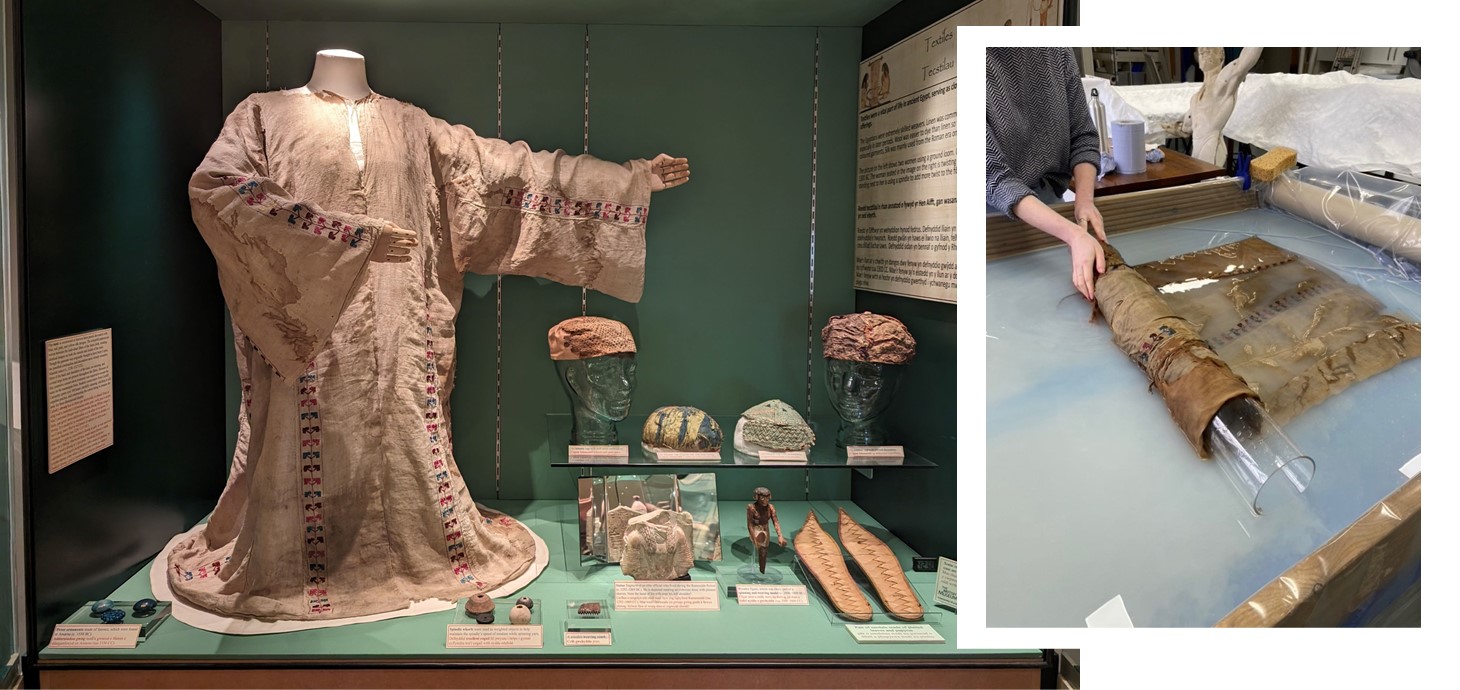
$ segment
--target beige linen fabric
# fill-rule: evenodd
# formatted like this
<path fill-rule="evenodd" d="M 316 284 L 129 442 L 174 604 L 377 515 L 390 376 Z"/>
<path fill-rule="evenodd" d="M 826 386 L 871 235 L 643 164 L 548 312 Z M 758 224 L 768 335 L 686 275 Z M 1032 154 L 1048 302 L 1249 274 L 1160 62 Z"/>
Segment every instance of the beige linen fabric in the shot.
<path fill-rule="evenodd" d="M 1096 303 L 1109 324 L 1117 344 L 1145 373 L 1164 400 L 1175 422 L 1199 456 L 1205 459 L 1210 455 L 1202 434 L 1222 405 L 1233 398 L 1254 395 L 1252 391 L 1198 335 L 1199 326 L 1195 326 L 1169 305 L 1137 271 L 1126 265 L 1119 253 L 1111 245 L 1103 244 L 1107 271 L 1097 278 L 1095 289 Z"/>
<path fill-rule="evenodd" d="M 1421 354 L 1421 325 L 1383 312 L 1385 307 L 1365 290 L 1260 238 L 1252 238 L 1134 267 L 1152 287 L 1162 291 L 1163 301 L 1197 327 L 1201 338 L 1254 390 L 1275 420 L 1284 423 L 1347 387 Z"/>
<path fill-rule="evenodd" d="M 300 89 L 251 95 L 235 109 L 189 185 L 195 222 L 217 261 L 221 288 L 233 318 L 242 389 L 239 436 L 229 479 L 209 524 L 165 554 L 173 596 L 221 615 L 276 620 L 348 618 L 404 609 L 417 600 L 459 598 L 515 580 L 535 567 L 534 535 L 507 515 L 485 515 L 476 508 L 451 453 L 450 397 L 456 362 L 454 327 L 466 272 L 530 275 L 592 288 L 634 302 L 641 296 L 650 172 L 646 160 L 622 165 L 478 137 L 466 127 L 449 125 L 412 105 L 374 94 L 356 103 Z M 369 263 L 370 244 L 388 224 L 413 232 L 420 243 L 407 263 Z M 357 112 L 365 160 L 359 169 L 350 148 L 347 120 L 352 108 Z"/>

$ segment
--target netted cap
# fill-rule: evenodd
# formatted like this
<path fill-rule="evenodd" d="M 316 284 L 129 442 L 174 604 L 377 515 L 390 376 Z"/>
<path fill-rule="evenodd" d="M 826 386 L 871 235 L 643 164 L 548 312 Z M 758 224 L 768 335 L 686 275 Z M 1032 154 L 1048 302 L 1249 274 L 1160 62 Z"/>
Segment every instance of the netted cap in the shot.
<path fill-rule="evenodd" d="M 551 360 L 578 360 L 614 354 L 636 353 L 636 344 L 627 326 L 621 322 L 605 318 L 584 316 L 567 319 L 552 327 L 548 333 Z"/>
<path fill-rule="evenodd" d="M 743 439 L 750 443 L 775 450 L 805 450 L 815 443 L 815 434 L 801 416 L 787 404 L 779 400 L 770 400 L 746 410 L 743 415 L 745 422 L 742 428 Z"/>
<path fill-rule="evenodd" d="M 911 360 L 915 353 L 916 342 L 903 324 L 897 319 L 868 312 L 857 314 L 833 316 L 822 331 L 823 357 L 853 361 L 889 364 L 903 364 Z"/>

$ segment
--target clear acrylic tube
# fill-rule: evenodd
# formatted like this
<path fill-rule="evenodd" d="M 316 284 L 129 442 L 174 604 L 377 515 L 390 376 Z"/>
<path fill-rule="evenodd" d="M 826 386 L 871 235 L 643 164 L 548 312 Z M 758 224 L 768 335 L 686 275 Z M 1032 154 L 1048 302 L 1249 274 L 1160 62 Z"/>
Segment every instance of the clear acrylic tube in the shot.
<path fill-rule="evenodd" d="M 1264 489 L 1277 477 L 1283 477 L 1300 493 L 1306 490 L 1315 473 L 1315 462 L 1297 448 L 1257 400 L 1249 397 L 1233 398 L 1222 406 L 1206 429 L 1205 438 L 1208 450 L 1255 516 L 1264 514 L 1260 500 Z"/>

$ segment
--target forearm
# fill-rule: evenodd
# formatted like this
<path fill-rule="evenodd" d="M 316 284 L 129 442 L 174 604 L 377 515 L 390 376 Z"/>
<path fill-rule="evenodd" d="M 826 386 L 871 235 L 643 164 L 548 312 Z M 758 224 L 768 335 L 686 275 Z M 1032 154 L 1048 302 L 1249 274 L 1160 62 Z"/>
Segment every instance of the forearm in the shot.
<path fill-rule="evenodd" d="M 1076 233 L 1082 231 L 1079 227 L 1053 210 L 1047 205 L 1034 196 L 1026 196 L 1017 203 L 1013 208 L 1015 216 L 1026 223 L 1068 244 Z"/>
<path fill-rule="evenodd" d="M 1075 193 L 1077 201 L 1087 201 L 1093 199 L 1093 192 L 1096 175 L 1096 167 L 1088 163 L 1075 164 L 1072 187 Z"/>

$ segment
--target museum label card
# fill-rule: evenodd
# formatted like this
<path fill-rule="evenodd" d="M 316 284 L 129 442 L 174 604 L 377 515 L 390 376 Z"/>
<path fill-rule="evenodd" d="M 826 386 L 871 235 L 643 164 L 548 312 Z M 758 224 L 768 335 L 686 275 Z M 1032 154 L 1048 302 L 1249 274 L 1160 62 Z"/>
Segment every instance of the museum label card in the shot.
<path fill-rule="evenodd" d="M 942 643 L 946 641 L 929 624 L 850 624 L 845 627 L 858 643 L 868 644 L 873 643 L 899 644 L 916 643 Z"/>
<path fill-rule="evenodd" d="M 943 605 L 956 610 L 957 606 L 957 566 L 956 561 L 939 556 L 935 587 L 934 600 L 935 604 Z"/>
<path fill-rule="evenodd" d="M 112 329 L 101 329 L 45 341 L 45 357 L 48 435 L 48 469 L 51 474 L 114 444 L 112 346 Z"/>
<path fill-rule="evenodd" d="M 808 462 L 806 451 L 802 450 L 798 451 L 775 451 L 763 450 L 758 452 L 760 461 L 764 463 L 798 463 L 803 464 Z"/>
<path fill-rule="evenodd" d="M 614 608 L 621 611 L 718 611 L 720 607 L 718 585 L 715 581 L 616 581 Z"/>
<path fill-rule="evenodd" d="M 902 465 L 904 458 L 903 446 L 847 446 L 847 459 L 849 465 Z"/>
<path fill-rule="evenodd" d="M 612 631 L 564 631 L 563 642 L 564 647 L 587 646 L 612 646 Z"/>
<path fill-rule="evenodd" d="M 142 626 L 131 624 L 61 624 L 56 626 L 49 647 L 63 649 L 115 649 L 136 647 Z"/>
<path fill-rule="evenodd" d="M 719 462 L 723 459 L 718 451 L 656 451 L 654 455 L 656 460 L 661 461 L 692 462 L 707 462 L 714 463 Z"/>
<path fill-rule="evenodd" d="M 743 584 L 737 586 L 737 600 L 741 606 L 804 606 L 809 605 L 807 588 L 803 585 L 757 585 Z"/>
<path fill-rule="evenodd" d="M 446 648 L 460 648 L 493 649 L 510 648 L 539 649 L 543 647 L 543 629 L 541 625 L 489 625 L 474 624 L 470 625 L 447 625 Z"/>
<path fill-rule="evenodd" d="M 625 445 L 570 445 L 568 450 L 569 456 L 569 463 L 620 463 L 627 464 L 629 456 L 629 447 Z"/>

